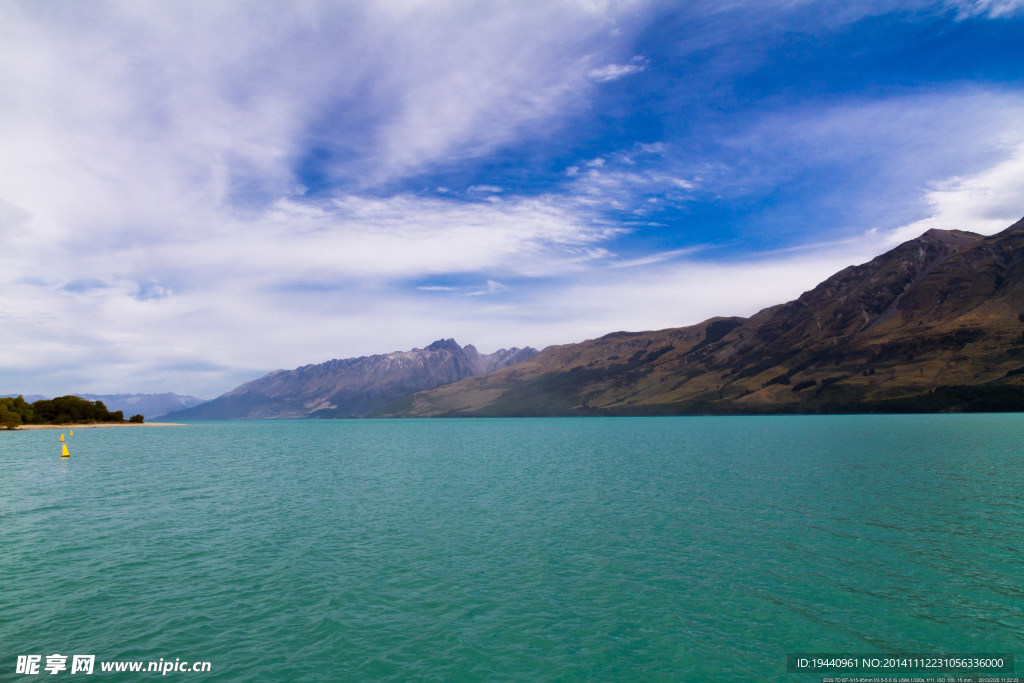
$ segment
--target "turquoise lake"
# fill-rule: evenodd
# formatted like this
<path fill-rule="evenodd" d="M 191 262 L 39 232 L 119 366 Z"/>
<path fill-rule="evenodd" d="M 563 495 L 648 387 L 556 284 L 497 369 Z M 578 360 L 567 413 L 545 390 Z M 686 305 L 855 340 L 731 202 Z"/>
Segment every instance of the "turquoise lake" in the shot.
<path fill-rule="evenodd" d="M 0 680 L 42 680 L 15 674 L 17 655 L 95 654 L 94 680 L 581 680 L 820 681 L 821 674 L 787 674 L 786 653 L 1009 652 L 1024 660 L 1024 416 L 1018 415 L 872 416 L 280 421 L 194 423 L 186 426 L 77 430 L 68 442 L 71 458 L 60 459 L 59 430 L 0 432 Z M 211 673 L 101 674 L 99 661 L 211 661 Z M 44 680 L 84 678 L 66 671 Z"/>

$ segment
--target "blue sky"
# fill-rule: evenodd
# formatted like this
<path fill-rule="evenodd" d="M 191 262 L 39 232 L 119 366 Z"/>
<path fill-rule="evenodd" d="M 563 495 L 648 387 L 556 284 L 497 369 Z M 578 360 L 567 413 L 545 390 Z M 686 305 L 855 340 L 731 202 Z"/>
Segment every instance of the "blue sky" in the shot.
<path fill-rule="evenodd" d="M 612 2 L 601 1 L 266 3 L 52 2 L 8 1 L 0 11 L 0 367 L 0 393 L 175 392 L 211 397 L 273 369 L 422 346 L 446 336 L 489 352 L 501 347 L 569 343 L 611 332 L 687 325 L 715 315 L 745 315 L 797 296 L 840 268 L 868 259 L 932 227 L 997 232 L 1024 214 L 1024 0 Z"/>

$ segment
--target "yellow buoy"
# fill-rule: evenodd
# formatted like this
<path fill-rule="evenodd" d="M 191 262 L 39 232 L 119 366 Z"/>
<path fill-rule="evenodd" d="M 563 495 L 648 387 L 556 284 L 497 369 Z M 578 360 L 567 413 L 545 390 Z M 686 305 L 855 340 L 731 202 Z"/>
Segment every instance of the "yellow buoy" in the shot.
<path fill-rule="evenodd" d="M 65 440 L 65 438 L 63 434 L 61 434 L 60 438 L 60 442 L 62 442 L 62 444 Z"/>
<path fill-rule="evenodd" d="M 70 434 L 68 435 L 73 436 L 74 434 L 73 430 L 70 430 Z"/>
<path fill-rule="evenodd" d="M 66 443 L 62 445 L 62 450 L 61 457 L 69 457 L 70 453 L 69 452 Z"/>

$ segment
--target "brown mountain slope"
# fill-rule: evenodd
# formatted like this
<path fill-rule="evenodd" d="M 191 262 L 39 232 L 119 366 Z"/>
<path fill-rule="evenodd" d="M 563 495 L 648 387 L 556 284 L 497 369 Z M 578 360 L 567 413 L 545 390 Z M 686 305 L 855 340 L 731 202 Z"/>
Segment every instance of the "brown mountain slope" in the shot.
<path fill-rule="evenodd" d="M 475 377 L 407 397 L 381 413 L 398 416 L 476 415 L 558 415 L 813 412 L 887 410 L 991 409 L 1024 407 L 1024 323 L 1019 316 L 1024 312 L 1024 224 L 1023 220 L 999 234 L 987 238 L 969 232 L 932 230 L 864 264 L 844 269 L 794 301 L 763 310 L 750 318 L 716 318 L 690 327 L 639 333 L 616 333 L 581 343 L 547 348 L 528 361 L 489 375 Z"/>

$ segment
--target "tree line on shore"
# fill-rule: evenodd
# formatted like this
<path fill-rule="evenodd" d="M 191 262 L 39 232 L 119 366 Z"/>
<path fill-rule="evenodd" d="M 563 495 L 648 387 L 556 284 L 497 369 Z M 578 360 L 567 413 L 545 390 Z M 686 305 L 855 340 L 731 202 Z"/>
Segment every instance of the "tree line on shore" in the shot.
<path fill-rule="evenodd" d="M 141 423 L 145 420 L 141 414 L 137 414 L 125 421 L 123 411 L 109 411 L 101 400 L 89 401 L 76 396 L 69 395 L 50 399 L 44 399 L 28 404 L 21 395 L 15 398 L 4 397 L 0 399 L 0 429 L 15 429 L 22 425 L 85 424 L 100 422 L 110 422 L 121 423 L 126 422 Z"/>

